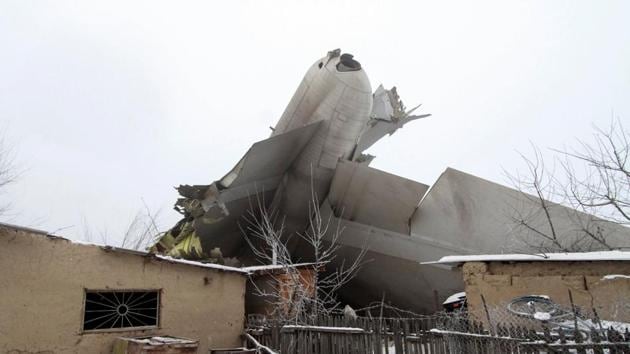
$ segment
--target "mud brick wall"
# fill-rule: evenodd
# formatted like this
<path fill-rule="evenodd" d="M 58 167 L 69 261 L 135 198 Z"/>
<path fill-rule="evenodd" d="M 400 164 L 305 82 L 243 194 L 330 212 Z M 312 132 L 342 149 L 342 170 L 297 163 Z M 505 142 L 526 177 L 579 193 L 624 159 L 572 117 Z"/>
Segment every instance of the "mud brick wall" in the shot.
<path fill-rule="evenodd" d="M 0 353 L 111 353 L 115 337 L 124 336 L 168 335 L 200 340 L 199 353 L 207 353 L 209 348 L 232 347 L 241 345 L 240 337 L 244 326 L 244 295 L 247 276 L 238 273 L 162 261 L 140 255 L 73 243 L 67 240 L 18 229 L 0 226 Z M 83 332 L 83 304 L 85 289 L 100 290 L 160 289 L 159 327 L 145 330 L 114 330 L 91 332 Z"/>
<path fill-rule="evenodd" d="M 516 297 L 526 295 L 548 295 L 554 302 L 570 307 L 568 291 L 570 289 L 576 305 L 589 312 L 594 308 L 602 319 L 626 322 L 630 322 L 630 277 L 618 277 L 606 280 L 605 275 L 630 275 L 630 261 L 589 261 L 575 262 L 553 261 L 539 261 L 535 262 L 469 262 L 464 264 L 462 270 L 470 311 L 479 315 L 484 313 L 481 295 L 485 298 L 490 312 L 503 312 L 508 302 Z"/>

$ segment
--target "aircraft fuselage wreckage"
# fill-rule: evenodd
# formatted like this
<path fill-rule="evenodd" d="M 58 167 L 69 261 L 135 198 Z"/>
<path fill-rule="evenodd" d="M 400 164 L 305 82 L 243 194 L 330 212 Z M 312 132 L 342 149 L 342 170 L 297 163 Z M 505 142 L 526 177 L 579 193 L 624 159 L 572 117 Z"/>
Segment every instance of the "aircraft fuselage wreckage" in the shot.
<path fill-rule="evenodd" d="M 181 196 L 175 207 L 185 217 L 163 236 L 153 249 L 175 257 L 203 259 L 218 262 L 238 261 L 247 265 L 257 263 L 241 225 L 253 209 L 270 210 L 283 220 L 284 234 L 304 233 L 313 218 L 313 200 L 318 206 L 322 219 L 341 226 L 342 232 L 336 241 L 341 245 L 334 261 L 325 265 L 329 272 L 355 259 L 355 255 L 367 245 L 369 262 L 362 267 L 357 276 L 340 290 L 341 300 L 357 308 L 383 299 L 388 303 L 417 312 L 430 312 L 439 308 L 442 300 L 463 288 L 460 275 L 441 264 L 420 264 L 455 254 L 499 253 L 515 248 L 515 241 L 528 239 L 540 243 L 540 233 L 549 223 L 535 197 L 447 167 L 432 187 L 368 167 L 373 157 L 363 152 L 386 135 L 390 135 L 410 121 L 429 116 L 411 114 L 416 109 L 406 110 L 395 89 L 387 90 L 380 85 L 373 94 L 366 72 L 352 56 L 335 49 L 311 66 L 268 139 L 255 143 L 230 172 L 210 185 L 183 185 L 177 188 Z M 591 225 L 604 234 L 611 247 L 626 247 L 630 232 L 627 228 L 554 203 L 551 213 L 556 234 L 572 239 L 579 236 L 575 226 Z M 288 245 L 296 261 L 309 261 L 305 244 Z M 514 224 L 514 211 L 528 216 L 531 227 L 519 227 Z M 328 227 L 329 232 L 335 232 L 337 227 Z M 418 148 L 418 154 L 427 154 Z"/>
<path fill-rule="evenodd" d="M 340 263 L 366 245 L 370 248 L 366 258 L 371 260 L 358 275 L 340 294 L 343 300 L 355 306 L 382 299 L 420 311 L 433 310 L 435 285 L 426 283 L 440 278 L 440 290 L 444 297 L 459 289 L 460 284 L 456 276 L 442 270 L 443 274 L 435 274 L 434 269 L 425 270 L 418 261 L 435 259 L 437 255 L 425 246 L 424 239 L 410 236 L 410 220 L 428 186 L 368 167 L 373 157 L 363 152 L 386 135 L 390 135 L 409 122 L 429 115 L 412 115 L 415 108 L 407 111 L 394 88 L 387 90 L 380 86 L 373 92 L 368 78 L 360 63 L 350 55 L 334 50 L 313 64 L 307 72 L 269 138 L 254 144 L 236 165 L 222 178 L 209 185 L 182 185 L 177 188 L 181 196 L 174 207 L 185 217 L 154 246 L 155 251 L 183 258 L 222 259 L 235 258 L 244 263 L 255 263 L 240 226 L 246 213 L 262 201 L 263 208 L 273 208 L 284 220 L 285 233 L 304 232 L 310 219 L 309 205 L 316 194 L 323 215 L 343 223 L 344 230 L 338 241 L 342 246 L 337 259 Z"/>

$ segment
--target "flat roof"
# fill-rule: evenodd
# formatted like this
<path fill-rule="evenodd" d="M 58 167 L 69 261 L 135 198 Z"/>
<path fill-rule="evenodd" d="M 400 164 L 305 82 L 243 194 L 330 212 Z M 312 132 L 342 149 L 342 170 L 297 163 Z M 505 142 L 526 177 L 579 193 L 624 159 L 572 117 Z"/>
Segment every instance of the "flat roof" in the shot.
<path fill-rule="evenodd" d="M 51 234 L 45 231 L 14 225 L 4 223 L 0 223 L 0 228 L 6 228 L 30 233 L 45 237 L 51 240 L 58 239 L 66 241 L 73 244 L 100 248 L 106 251 L 110 251 L 135 255 L 150 258 L 158 261 L 185 265 L 223 271 L 238 273 L 245 275 L 251 274 L 248 270 L 240 268 L 211 263 L 207 263 L 176 258 L 144 251 L 123 248 L 109 245 L 70 239 L 63 237 Z"/>
<path fill-rule="evenodd" d="M 614 250 L 610 251 L 580 252 L 564 253 L 548 253 L 526 254 L 492 254 L 470 255 L 453 255 L 443 257 L 437 261 L 427 262 L 421 262 L 421 264 L 436 264 L 449 265 L 453 266 L 462 264 L 468 262 L 517 262 L 562 261 L 630 261 L 630 251 Z"/>
<path fill-rule="evenodd" d="M 251 266 L 240 268 L 254 274 L 268 273 L 282 270 L 290 268 L 298 268 L 296 269 L 305 268 L 318 268 L 322 267 L 327 263 L 308 262 L 310 263 L 302 263 L 290 264 L 282 265 L 284 264 L 276 265 L 265 265 Z"/>

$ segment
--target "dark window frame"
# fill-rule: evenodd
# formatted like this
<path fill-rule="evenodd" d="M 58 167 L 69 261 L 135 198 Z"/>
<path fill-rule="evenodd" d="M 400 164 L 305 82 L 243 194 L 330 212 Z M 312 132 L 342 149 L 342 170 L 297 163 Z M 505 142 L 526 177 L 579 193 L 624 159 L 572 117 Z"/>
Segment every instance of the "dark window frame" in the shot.
<path fill-rule="evenodd" d="M 159 329 L 161 325 L 162 293 L 162 289 L 131 288 L 117 289 L 92 289 L 84 288 L 81 314 L 80 329 L 80 333 L 88 334 L 90 333 L 113 332 L 126 332 Z M 114 293 L 118 294 L 125 293 L 155 293 L 157 300 L 156 298 L 155 324 L 136 326 L 126 326 L 110 328 L 100 328 L 86 329 L 86 315 L 88 295 L 94 293 Z"/>

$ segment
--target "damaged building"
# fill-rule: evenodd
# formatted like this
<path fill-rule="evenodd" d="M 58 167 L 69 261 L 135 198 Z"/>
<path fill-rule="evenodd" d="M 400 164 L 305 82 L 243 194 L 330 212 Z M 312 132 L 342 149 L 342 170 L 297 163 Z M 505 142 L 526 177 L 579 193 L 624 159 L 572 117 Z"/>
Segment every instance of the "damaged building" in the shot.
<path fill-rule="evenodd" d="M 245 291 L 248 272 L 238 268 L 181 260 L 113 247 L 80 244 L 41 231 L 0 224 L 0 267 L 2 271 L 0 305 L 0 353 L 110 353 L 117 337 L 158 336 L 174 336 L 192 339 L 200 354 L 214 348 L 238 347 L 242 342 L 241 337 L 244 327 Z"/>

